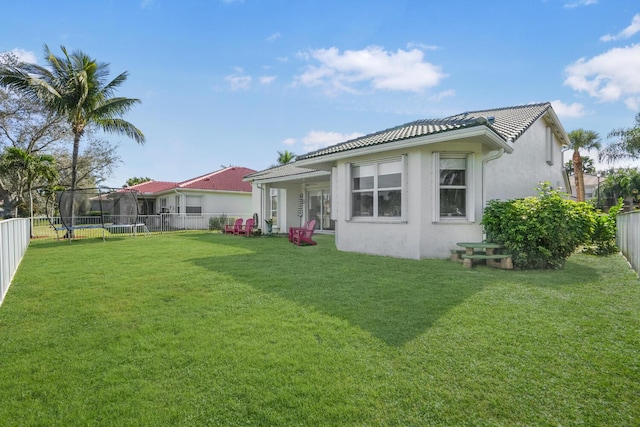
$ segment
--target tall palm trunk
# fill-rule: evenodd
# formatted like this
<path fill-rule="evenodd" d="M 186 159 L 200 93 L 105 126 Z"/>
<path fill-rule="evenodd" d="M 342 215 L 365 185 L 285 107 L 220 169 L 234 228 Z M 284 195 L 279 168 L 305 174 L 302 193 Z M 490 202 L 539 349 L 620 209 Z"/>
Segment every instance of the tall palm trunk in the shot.
<path fill-rule="evenodd" d="M 583 169 L 582 159 L 578 150 L 576 149 L 573 154 L 572 158 L 574 169 L 575 184 L 576 188 L 576 193 L 577 201 L 582 202 L 585 200 L 584 182 Z"/>
<path fill-rule="evenodd" d="M 70 190 L 71 194 L 70 207 L 71 212 L 69 213 L 71 219 L 70 224 L 72 228 L 75 224 L 75 192 L 77 185 L 77 168 L 78 162 L 80 141 L 82 134 L 82 130 L 77 128 L 80 126 L 74 128 L 74 137 L 72 154 L 71 177 Z M 68 230 L 68 238 L 74 238 L 73 228 Z"/>

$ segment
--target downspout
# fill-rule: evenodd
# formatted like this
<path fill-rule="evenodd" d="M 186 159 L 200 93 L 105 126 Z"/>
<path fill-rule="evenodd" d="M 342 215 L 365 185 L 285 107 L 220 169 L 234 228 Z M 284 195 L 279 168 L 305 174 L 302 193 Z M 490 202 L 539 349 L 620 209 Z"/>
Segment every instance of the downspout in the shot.
<path fill-rule="evenodd" d="M 495 160 L 501 157 L 504 153 L 504 148 L 499 148 L 501 149 L 491 151 L 482 161 L 482 205 L 483 211 L 486 206 L 487 202 L 486 197 L 486 190 L 485 192 L 486 184 L 486 176 L 487 170 L 486 166 L 488 162 Z M 506 142 L 510 143 L 513 141 L 509 138 Z"/>
<path fill-rule="evenodd" d="M 264 198 L 264 189 L 263 184 L 259 183 L 256 183 L 256 187 L 261 190 L 260 191 L 260 215 L 263 219 L 264 220 L 266 218 L 264 214 L 265 213 Z M 257 228 L 262 228 L 259 223 L 254 226 Z"/>

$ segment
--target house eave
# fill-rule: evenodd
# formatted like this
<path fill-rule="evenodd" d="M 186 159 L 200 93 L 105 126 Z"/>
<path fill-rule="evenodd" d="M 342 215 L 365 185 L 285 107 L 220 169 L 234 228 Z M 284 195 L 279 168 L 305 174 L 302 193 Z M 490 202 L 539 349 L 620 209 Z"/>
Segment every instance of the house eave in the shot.
<path fill-rule="evenodd" d="M 492 130 L 484 125 L 475 127 L 446 132 L 390 142 L 372 146 L 353 149 L 311 158 L 298 160 L 296 163 L 303 167 L 307 167 L 317 169 L 330 171 L 335 162 L 356 156 L 366 155 L 386 152 L 399 149 L 403 149 L 445 142 L 451 142 L 462 139 L 475 138 L 480 138 L 482 144 L 486 145 L 492 149 L 503 149 L 505 153 L 509 154 L 513 152 L 513 147 L 510 142 L 503 139 Z"/>
<path fill-rule="evenodd" d="M 258 178 L 250 179 L 245 179 L 245 181 L 258 184 L 266 184 L 278 182 L 291 181 L 299 181 L 307 179 L 319 178 L 322 177 L 327 176 L 331 173 L 323 170 L 316 170 L 318 171 L 292 175 L 275 177 L 263 179 Z"/>

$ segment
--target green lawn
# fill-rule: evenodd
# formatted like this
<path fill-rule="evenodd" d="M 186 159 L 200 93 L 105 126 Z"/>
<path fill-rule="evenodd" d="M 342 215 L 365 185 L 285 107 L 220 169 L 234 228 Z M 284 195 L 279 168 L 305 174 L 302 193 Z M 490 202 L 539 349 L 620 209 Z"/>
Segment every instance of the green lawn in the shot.
<path fill-rule="evenodd" d="M 35 241 L 30 246 L 0 311 L 0 425 L 52 426 L 91 425 L 128 426 L 340 425 L 597 426 L 640 426 L 640 282 L 621 256 L 602 258 L 574 254 L 562 271 L 524 272 L 479 267 L 469 270 L 447 260 L 404 260 L 337 252 L 331 236 L 318 236 L 316 247 L 295 247 L 280 237 L 247 238 L 195 232 L 174 234 L 56 242 Z"/>

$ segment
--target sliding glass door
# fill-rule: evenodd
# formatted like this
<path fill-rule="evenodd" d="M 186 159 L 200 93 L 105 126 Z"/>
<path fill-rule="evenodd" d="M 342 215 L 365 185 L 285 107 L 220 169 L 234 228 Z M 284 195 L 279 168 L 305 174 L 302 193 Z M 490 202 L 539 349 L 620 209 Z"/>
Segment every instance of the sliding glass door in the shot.
<path fill-rule="evenodd" d="M 316 219 L 315 229 L 320 230 L 335 230 L 335 221 L 331 220 L 331 197 L 329 189 L 320 189 L 316 190 L 310 190 L 307 194 L 307 219 L 311 220 Z"/>

